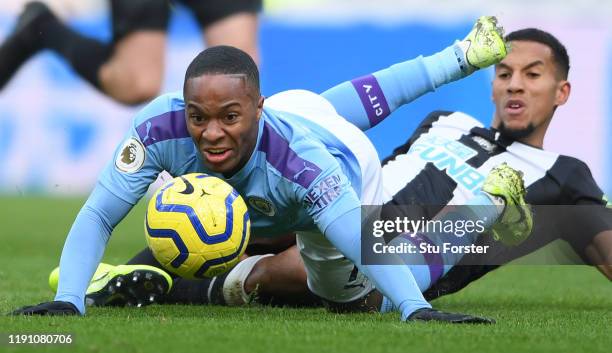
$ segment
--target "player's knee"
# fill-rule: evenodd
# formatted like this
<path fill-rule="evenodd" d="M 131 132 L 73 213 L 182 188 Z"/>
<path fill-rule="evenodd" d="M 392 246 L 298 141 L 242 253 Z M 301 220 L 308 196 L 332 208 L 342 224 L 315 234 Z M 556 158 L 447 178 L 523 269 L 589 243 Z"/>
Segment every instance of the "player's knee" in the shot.
<path fill-rule="evenodd" d="M 124 93 L 120 100 L 124 103 L 133 105 L 145 103 L 153 99 L 159 94 L 161 87 L 161 81 L 155 78 L 141 77 L 135 77 L 123 91 Z"/>

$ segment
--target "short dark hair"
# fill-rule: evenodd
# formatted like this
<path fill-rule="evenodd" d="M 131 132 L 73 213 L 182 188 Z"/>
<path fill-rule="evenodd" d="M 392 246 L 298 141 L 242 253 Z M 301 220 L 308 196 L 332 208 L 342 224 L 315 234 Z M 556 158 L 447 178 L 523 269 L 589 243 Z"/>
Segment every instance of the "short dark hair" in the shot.
<path fill-rule="evenodd" d="M 530 41 L 539 43 L 548 46 L 552 51 L 554 61 L 562 78 L 567 79 L 570 67 L 569 58 L 565 46 L 554 36 L 548 32 L 535 28 L 526 28 L 509 33 L 505 38 L 507 42 L 514 41 Z"/>
<path fill-rule="evenodd" d="M 258 94 L 260 90 L 259 73 L 257 66 L 251 57 L 243 51 L 237 48 L 230 46 L 214 46 L 206 49 L 199 53 L 192 61 L 189 65 L 186 71 L 184 83 L 189 79 L 201 76 L 205 74 L 242 74 L 246 76 L 247 83 L 251 85 L 256 89 Z"/>

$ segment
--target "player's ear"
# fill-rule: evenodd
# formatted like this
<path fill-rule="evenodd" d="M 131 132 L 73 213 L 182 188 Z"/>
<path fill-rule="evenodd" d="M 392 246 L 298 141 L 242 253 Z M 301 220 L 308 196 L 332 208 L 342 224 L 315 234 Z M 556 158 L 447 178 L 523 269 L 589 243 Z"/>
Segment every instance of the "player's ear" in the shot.
<path fill-rule="evenodd" d="M 558 82 L 558 85 L 555 100 L 555 105 L 558 106 L 562 105 L 566 103 L 569 97 L 571 90 L 571 85 L 568 81 L 564 80 Z"/>
<path fill-rule="evenodd" d="M 260 118 L 263 110 L 263 106 L 265 98 L 263 95 L 261 95 L 258 100 L 257 105 L 257 121 Z"/>

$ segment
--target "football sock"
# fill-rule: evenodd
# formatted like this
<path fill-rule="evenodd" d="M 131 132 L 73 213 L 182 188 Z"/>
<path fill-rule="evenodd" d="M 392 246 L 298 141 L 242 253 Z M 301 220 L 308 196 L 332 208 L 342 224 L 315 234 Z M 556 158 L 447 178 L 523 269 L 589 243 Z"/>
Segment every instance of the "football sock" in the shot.
<path fill-rule="evenodd" d="M 466 76 L 462 67 L 461 62 L 465 61 L 465 55 L 463 51 L 459 49 L 458 44 L 454 44 L 435 54 L 423 58 L 424 65 L 433 83 L 436 88 L 448 83 L 458 80 Z"/>
<path fill-rule="evenodd" d="M 25 10 L 19 17 L 14 29 L 0 46 L 0 90 L 4 87 L 21 66 L 24 63 L 33 55 L 42 48 L 38 26 L 40 23 L 45 21 L 47 17 L 53 16 L 44 5 L 34 3 L 27 5 Z"/>
<path fill-rule="evenodd" d="M 176 278 L 170 292 L 164 297 L 163 302 L 165 303 L 180 304 L 202 304 L 225 305 L 225 301 L 223 297 L 223 285 L 227 276 L 227 273 L 222 275 L 211 278 L 207 278 L 195 280 L 180 278 Z"/>
<path fill-rule="evenodd" d="M 343 83 L 320 94 L 331 102 L 339 114 L 362 130 L 366 130 L 376 125 L 386 118 L 389 114 L 404 104 L 408 103 L 444 84 L 452 82 L 466 76 L 459 63 L 461 51 L 456 50 L 457 45 L 453 45 L 437 53 L 427 57 L 420 56 L 415 59 L 393 65 L 388 68 Z"/>
<path fill-rule="evenodd" d="M 53 17 L 46 20 L 40 27 L 43 34 L 42 37 L 43 45 L 47 48 L 53 50 L 66 59 L 74 70 L 82 77 L 95 87 L 100 89 L 100 83 L 98 73 L 101 66 L 108 60 L 112 53 L 112 46 L 84 36 L 71 29 L 56 18 Z"/>
<path fill-rule="evenodd" d="M 177 304 L 216 304 L 221 305 L 225 304 L 222 294 L 222 287 L 225 280 L 226 274 L 220 276 L 195 280 L 185 279 L 168 272 L 173 278 L 173 285 L 171 289 L 159 302 Z M 164 267 L 155 259 L 151 250 L 147 247 L 127 262 L 128 265 L 149 265 L 164 269 Z"/>
<path fill-rule="evenodd" d="M 244 282 L 257 262 L 262 259 L 273 254 L 259 255 L 249 257 L 239 263 L 227 273 L 220 276 L 195 280 L 180 278 L 175 278 L 173 286 L 169 293 L 165 296 L 163 302 L 168 303 L 195 304 L 209 304 L 237 306 L 247 304 L 251 299 L 249 293 L 244 292 Z M 131 260 L 129 264 L 136 259 L 138 264 L 144 264 L 140 260 L 147 260 L 148 255 L 145 250 Z M 265 301 L 271 301 L 270 297 Z"/>
<path fill-rule="evenodd" d="M 244 284 L 249 274 L 250 274 L 257 262 L 266 257 L 273 256 L 273 254 L 267 254 L 263 255 L 257 255 L 246 258 L 237 264 L 234 268 L 229 271 L 223 285 L 223 297 L 228 306 L 237 306 L 249 303 L 251 293 L 246 293 L 244 289 Z M 252 293 L 255 295 L 258 293 Z"/>
<path fill-rule="evenodd" d="M 125 264 L 130 265 L 147 265 L 156 267 L 161 269 L 165 269 L 155 258 L 151 250 L 147 247 L 140 252 L 131 259 Z M 173 278 L 177 276 L 170 272 L 167 271 Z"/>

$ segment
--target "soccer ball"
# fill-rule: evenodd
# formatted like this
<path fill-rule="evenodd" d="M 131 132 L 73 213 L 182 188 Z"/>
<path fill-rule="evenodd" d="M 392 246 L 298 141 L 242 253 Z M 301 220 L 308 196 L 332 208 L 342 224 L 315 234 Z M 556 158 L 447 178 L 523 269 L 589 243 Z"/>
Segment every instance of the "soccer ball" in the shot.
<path fill-rule="evenodd" d="M 145 218 L 145 231 L 147 243 L 155 258 L 169 271 L 182 277 L 191 279 L 217 276 L 227 271 L 237 264 L 248 243 L 250 235 L 250 222 L 247 207 L 243 199 L 234 188 L 221 179 L 203 173 L 194 173 L 174 178 L 166 183 L 157 190 L 149 202 Z"/>

